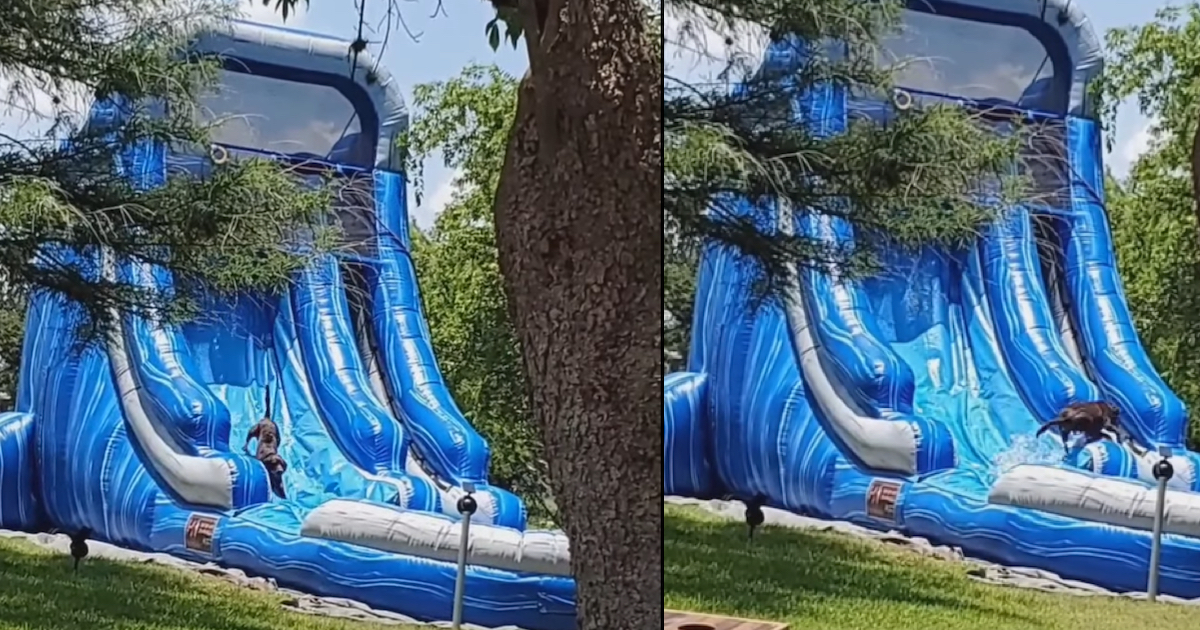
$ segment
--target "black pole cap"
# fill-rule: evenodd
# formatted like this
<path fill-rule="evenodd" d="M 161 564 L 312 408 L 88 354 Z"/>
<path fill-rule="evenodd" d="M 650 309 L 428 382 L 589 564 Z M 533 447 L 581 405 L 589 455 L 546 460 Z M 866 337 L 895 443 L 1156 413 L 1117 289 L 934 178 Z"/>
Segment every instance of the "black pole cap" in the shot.
<path fill-rule="evenodd" d="M 1152 471 L 1155 479 L 1162 480 L 1170 480 L 1173 476 L 1174 472 L 1172 464 L 1166 459 L 1162 459 L 1155 464 Z"/>
<path fill-rule="evenodd" d="M 460 513 L 466 515 L 475 513 L 478 507 L 477 502 L 472 495 L 468 494 L 457 500 L 457 508 Z"/>

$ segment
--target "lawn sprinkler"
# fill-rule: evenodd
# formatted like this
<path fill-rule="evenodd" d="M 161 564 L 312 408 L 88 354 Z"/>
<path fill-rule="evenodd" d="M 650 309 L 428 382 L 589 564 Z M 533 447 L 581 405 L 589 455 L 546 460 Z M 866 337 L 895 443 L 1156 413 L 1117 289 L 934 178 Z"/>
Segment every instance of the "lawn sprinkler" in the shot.
<path fill-rule="evenodd" d="M 469 531 L 471 519 L 478 506 L 472 495 L 475 490 L 474 483 L 466 482 L 462 484 L 465 494 L 457 502 L 457 508 L 462 516 L 460 542 L 457 559 L 457 571 L 453 603 L 452 629 L 457 630 L 461 629 L 463 607 L 465 592 L 466 564 L 469 541 Z"/>
<path fill-rule="evenodd" d="M 1159 569 L 1161 554 L 1161 543 L 1167 486 L 1174 473 L 1172 465 L 1168 459 L 1172 453 L 1169 447 L 1159 446 L 1158 451 L 1161 458 L 1154 466 L 1152 471 L 1157 483 L 1157 493 L 1155 505 L 1155 514 L 1153 523 L 1152 542 L 1147 591 L 1149 601 L 1154 602 L 1157 598 L 1159 582 Z"/>

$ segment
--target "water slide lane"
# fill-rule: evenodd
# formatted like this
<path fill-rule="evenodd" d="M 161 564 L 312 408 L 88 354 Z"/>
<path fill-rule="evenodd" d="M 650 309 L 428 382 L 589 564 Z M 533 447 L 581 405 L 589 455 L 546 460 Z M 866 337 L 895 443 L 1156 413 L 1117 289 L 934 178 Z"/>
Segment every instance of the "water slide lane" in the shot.
<path fill-rule="evenodd" d="M 1138 338 L 1117 268 L 1111 234 L 1104 208 L 1104 195 L 1099 128 L 1094 121 L 1073 117 L 1066 120 L 1072 204 L 1069 212 L 1057 224 L 1063 251 L 1068 300 L 1090 373 L 1107 396 L 1121 407 L 1123 423 L 1138 440 L 1147 445 L 1171 447 L 1177 480 L 1195 490 L 1200 490 L 1200 477 L 1197 473 L 1200 455 L 1183 449 L 1188 419 L 1186 406 L 1161 378 Z"/>
<path fill-rule="evenodd" d="M 284 480 L 289 500 L 310 509 L 326 500 L 342 497 L 391 502 L 400 496 L 395 484 L 374 482 L 345 456 L 322 419 L 310 385 L 290 307 L 290 295 L 276 299 L 242 298 L 227 302 L 208 304 L 205 319 L 184 325 L 183 333 L 198 370 L 198 376 L 231 411 L 233 435 L 238 436 L 238 449 L 251 427 L 266 413 L 266 397 L 270 393 L 272 417 L 280 428 L 280 453 L 289 464 Z"/>
<path fill-rule="evenodd" d="M 369 298 L 368 310 L 375 349 L 393 412 L 407 427 L 422 461 L 432 474 L 453 485 L 455 492 L 465 481 L 477 486 L 480 516 L 495 524 L 524 529 L 527 517 L 525 503 L 510 492 L 488 484 L 489 446 L 482 436 L 472 427 L 454 401 L 437 365 L 427 322 L 423 312 L 415 270 L 409 250 L 405 179 L 398 173 L 378 171 L 374 174 L 376 211 L 379 234 L 376 257 L 361 262 L 364 289 Z"/>
<path fill-rule="evenodd" d="M 227 405 L 194 377 L 197 372 L 192 355 L 179 328 L 161 325 L 133 315 L 122 318 L 122 323 L 126 345 L 141 404 L 160 436 L 174 451 L 187 455 L 223 460 L 231 466 L 232 496 L 230 505 L 214 507 L 242 508 L 267 501 L 270 491 L 266 471 L 255 458 L 230 448 L 231 416 Z M 169 274 L 146 265 L 127 263 L 121 267 L 126 282 L 139 282 L 146 286 L 169 286 Z"/>
<path fill-rule="evenodd" d="M 297 336 L 316 401 L 335 440 L 355 465 L 373 475 L 394 481 L 400 494 L 399 504 L 417 510 L 457 514 L 454 506 L 447 503 L 428 479 L 405 474 L 410 445 L 407 428 L 394 420 L 374 394 L 362 365 L 354 335 L 339 262 L 333 256 L 323 256 L 303 272 L 291 291 L 291 305 L 297 326 Z"/>
<path fill-rule="evenodd" d="M 811 267 L 791 270 L 799 282 L 809 284 L 810 291 L 803 292 L 802 299 L 784 303 L 791 339 L 799 356 L 803 379 L 814 392 L 822 413 L 816 415 L 847 457 L 864 470 L 885 474 L 914 475 L 951 466 L 955 459 L 952 437 L 941 422 L 912 414 L 912 374 L 876 340 L 877 336 L 858 312 L 865 303 L 844 292 L 841 280 Z M 846 131 L 849 93 L 843 86 L 824 85 L 808 89 L 799 96 L 796 108 L 801 124 L 819 136 L 832 136 Z M 782 202 L 769 213 L 757 212 L 745 205 L 738 208 L 744 217 L 754 217 L 760 229 L 802 234 L 812 239 L 849 242 L 850 236 L 845 225 L 833 219 L 820 219 L 803 209 L 799 212 Z M 769 49 L 764 67 L 785 70 L 795 64 L 797 51 L 791 45 Z M 833 308 L 824 308 L 829 302 L 811 299 L 812 294 L 829 294 Z"/>
<path fill-rule="evenodd" d="M 254 459 L 228 452 L 228 411 L 190 377 L 175 329 L 166 329 L 134 315 L 119 315 L 114 311 L 113 318 L 119 325 L 119 332 L 106 338 L 107 353 L 116 381 L 118 396 L 128 427 L 138 437 L 133 442 L 135 449 L 153 451 L 146 470 L 181 503 L 220 509 L 236 508 L 262 501 L 266 495 L 266 474 Z M 146 189 L 162 186 L 166 177 L 166 147 L 144 141 L 120 154 L 115 167 L 135 188 Z M 108 251 L 94 251 L 95 272 L 110 280 L 149 286 L 170 281 L 163 272 L 141 262 L 115 259 Z M 122 100 L 95 103 L 90 123 L 100 128 L 114 124 L 127 114 Z"/>

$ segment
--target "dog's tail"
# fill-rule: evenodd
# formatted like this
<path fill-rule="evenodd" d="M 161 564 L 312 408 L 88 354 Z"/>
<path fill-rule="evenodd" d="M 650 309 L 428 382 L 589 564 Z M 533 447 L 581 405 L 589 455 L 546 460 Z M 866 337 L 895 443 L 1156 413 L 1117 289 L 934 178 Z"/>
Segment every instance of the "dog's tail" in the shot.
<path fill-rule="evenodd" d="M 1060 427 L 1063 421 L 1060 419 L 1056 419 L 1041 426 L 1035 434 L 1035 437 L 1039 437 L 1049 430 L 1053 427 Z"/>
<path fill-rule="evenodd" d="M 264 388 L 265 398 L 265 417 L 270 418 L 272 417 L 271 410 L 271 394 L 269 388 Z"/>

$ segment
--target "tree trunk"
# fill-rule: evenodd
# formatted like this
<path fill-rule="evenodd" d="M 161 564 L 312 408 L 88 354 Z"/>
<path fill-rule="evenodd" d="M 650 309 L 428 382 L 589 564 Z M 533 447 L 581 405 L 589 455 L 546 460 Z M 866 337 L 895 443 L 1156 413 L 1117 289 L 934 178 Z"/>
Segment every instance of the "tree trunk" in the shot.
<path fill-rule="evenodd" d="M 638 0 L 579 2 L 568 0 L 546 38 L 526 28 L 526 36 L 541 42 L 541 60 L 531 59 L 531 73 L 522 81 L 517 112 L 496 197 L 495 220 L 501 269 L 522 350 L 534 414 L 542 430 L 552 487 L 571 546 L 572 568 L 577 586 L 578 628 L 589 630 L 656 630 L 662 605 L 661 484 L 663 446 L 659 412 L 662 380 L 660 357 L 662 294 L 661 110 L 663 101 L 661 68 L 650 47 Z M 554 4 L 540 13 L 554 23 Z"/>

